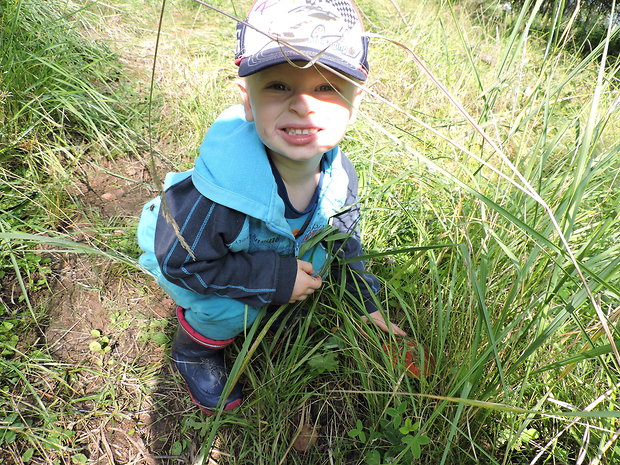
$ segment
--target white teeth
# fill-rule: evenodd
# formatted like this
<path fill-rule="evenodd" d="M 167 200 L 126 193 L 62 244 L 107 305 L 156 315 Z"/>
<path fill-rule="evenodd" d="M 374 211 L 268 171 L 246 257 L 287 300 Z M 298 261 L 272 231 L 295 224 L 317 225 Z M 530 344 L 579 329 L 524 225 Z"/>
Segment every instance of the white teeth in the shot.
<path fill-rule="evenodd" d="M 304 129 L 286 128 L 285 131 L 290 135 L 305 135 L 314 134 L 318 132 L 318 129 Z"/>

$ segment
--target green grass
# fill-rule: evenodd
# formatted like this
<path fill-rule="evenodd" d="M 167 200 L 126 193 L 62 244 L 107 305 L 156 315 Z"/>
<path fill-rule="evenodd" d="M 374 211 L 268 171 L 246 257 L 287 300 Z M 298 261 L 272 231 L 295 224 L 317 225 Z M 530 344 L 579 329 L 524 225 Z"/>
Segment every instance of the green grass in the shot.
<path fill-rule="evenodd" d="M 606 44 L 617 38 L 617 28 L 591 53 L 581 54 L 582 44 L 574 42 L 577 25 L 543 19 L 535 3 L 526 3 L 522 12 L 504 13 L 496 6 L 359 0 L 369 29 L 412 49 L 381 39 L 371 40 L 371 76 L 360 116 L 342 145 L 359 169 L 364 239 L 371 268 L 385 283 L 379 298 L 383 310 L 432 353 L 435 365 L 429 378 L 412 379 L 393 366 L 381 346 L 392 338 L 359 321 L 339 276 L 333 276 L 315 300 L 298 306 L 303 315 L 299 338 L 268 335 L 266 317 L 230 349 L 233 372 L 245 386 L 246 402 L 238 411 L 208 418 L 168 405 L 152 383 L 161 384 L 188 407 L 177 376 L 158 366 L 120 360 L 112 365 L 104 346 L 136 326 L 141 331 L 137 346 L 167 345 L 168 319 L 137 317 L 111 299 L 112 330 L 87 339 L 102 348 L 82 370 L 51 357 L 43 343 L 32 353 L 15 339 L 14 324 L 27 334 L 46 324 L 51 310 L 37 300 L 51 265 L 34 243 L 93 257 L 116 277 L 114 283 L 148 296 L 153 285 L 131 267 L 137 251 L 116 230 L 134 227 L 136 218 L 100 218 L 88 248 L 69 242 L 59 226 L 68 214 L 88 209 L 71 195 L 73 169 L 130 151 L 137 140 L 135 114 L 122 105 L 125 72 L 145 95 L 150 89 L 148 66 L 123 69 L 111 52 L 122 40 L 155 42 L 160 1 L 143 6 L 129 0 L 114 5 L 91 5 L 81 13 L 83 20 L 102 19 L 94 28 L 110 40 L 110 48 L 79 39 L 81 49 L 62 40 L 66 62 L 53 65 L 48 52 L 59 46 L 45 34 L 19 28 L 7 5 L 0 13 L 10 28 L 0 29 L 3 40 L 17 45 L 1 50 L 17 75 L 3 75 L 0 98 L 16 95 L 2 110 L 2 220 L 2 269 L 23 302 L 5 307 L 0 334 L 3 349 L 2 446 L 23 462 L 35 463 L 87 461 L 91 450 L 77 438 L 95 419 L 109 415 L 117 426 L 133 415 L 132 393 L 139 392 L 141 407 L 162 412 L 178 426 L 162 433 L 161 463 L 178 463 L 174 457 L 207 463 L 210 448 L 216 443 L 220 464 L 376 464 L 383 463 L 476 464 L 583 463 L 615 463 L 620 456 L 617 395 L 620 339 L 615 325 L 620 307 L 620 168 L 619 61 L 606 55 Z M 152 127 L 161 171 L 190 167 L 202 135 L 216 114 L 237 98 L 232 77 L 233 21 L 216 12 L 186 0 L 166 4 L 154 87 L 157 122 Z M 317 445 L 302 453 L 293 448 L 294 439 L 308 429 L 317 432 Z M 250 1 L 214 1 L 216 6 L 241 17 Z M 90 376 L 107 381 L 99 388 L 83 393 L 78 385 Z M 95 88 L 79 91 L 74 79 L 86 69 L 95 71 L 81 83 Z M 41 51 L 25 50 L 19 37 L 35 37 Z M 13 8 L 44 8 L 37 3 L 10 2 Z M 143 437 L 156 426 L 135 423 Z M 113 22 L 120 10 L 134 19 Z M 20 83 L 29 75 L 35 76 L 33 84 Z"/>
<path fill-rule="evenodd" d="M 84 163 L 84 158 L 111 157 L 133 151 L 141 141 L 135 129 L 135 114 L 131 109 L 130 94 L 123 89 L 122 69 L 114 53 L 105 45 L 85 38 L 76 30 L 81 25 L 74 18 L 79 9 L 78 5 L 62 5 L 56 2 L 9 1 L 2 4 L 0 10 L 0 42 L 2 46 L 0 65 L 3 71 L 0 75 L 0 189 L 3 215 L 0 225 L 3 232 L 11 230 L 45 232 L 56 229 L 59 225 L 71 223 L 73 210 L 70 191 L 76 172 Z M 14 268 L 4 260 L 12 254 L 3 250 L 1 270 Z"/>

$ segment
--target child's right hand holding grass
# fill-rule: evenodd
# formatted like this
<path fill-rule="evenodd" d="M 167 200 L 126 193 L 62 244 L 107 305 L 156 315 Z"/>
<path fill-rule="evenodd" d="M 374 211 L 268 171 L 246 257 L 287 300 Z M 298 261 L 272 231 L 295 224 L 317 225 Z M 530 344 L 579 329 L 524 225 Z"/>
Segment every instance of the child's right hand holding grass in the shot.
<path fill-rule="evenodd" d="M 293 290 L 289 303 L 291 303 L 304 300 L 322 285 L 322 280 L 320 275 L 316 274 L 311 263 L 297 259 L 297 273 Z"/>

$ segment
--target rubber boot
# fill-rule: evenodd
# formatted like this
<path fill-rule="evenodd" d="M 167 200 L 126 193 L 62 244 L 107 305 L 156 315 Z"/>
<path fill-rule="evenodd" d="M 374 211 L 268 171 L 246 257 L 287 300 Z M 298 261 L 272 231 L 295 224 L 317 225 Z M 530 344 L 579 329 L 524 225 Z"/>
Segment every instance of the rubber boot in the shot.
<path fill-rule="evenodd" d="M 230 372 L 226 365 L 223 348 L 233 340 L 217 341 L 208 339 L 193 330 L 183 318 L 183 310 L 180 308 L 180 324 L 174 339 L 172 347 L 172 357 L 179 372 L 185 381 L 193 402 L 206 414 L 213 414 L 218 404 Z M 229 395 L 224 406 L 224 410 L 232 410 L 241 404 L 242 394 L 240 385 L 235 385 Z"/>

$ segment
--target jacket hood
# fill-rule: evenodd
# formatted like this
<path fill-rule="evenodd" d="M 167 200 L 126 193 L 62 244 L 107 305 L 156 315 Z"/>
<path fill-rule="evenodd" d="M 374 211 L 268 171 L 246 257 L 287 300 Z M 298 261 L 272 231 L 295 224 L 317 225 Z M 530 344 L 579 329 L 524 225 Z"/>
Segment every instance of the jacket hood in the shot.
<path fill-rule="evenodd" d="M 277 193 L 277 186 L 269 162 L 265 148 L 256 131 L 254 122 L 246 121 L 242 105 L 235 105 L 224 111 L 216 120 L 208 131 L 202 143 L 192 176 L 192 181 L 200 193 L 213 201 L 268 223 L 272 227 L 291 233 L 284 217 L 284 203 Z M 336 147 L 326 153 L 325 170 L 329 171 L 340 150 Z"/>

